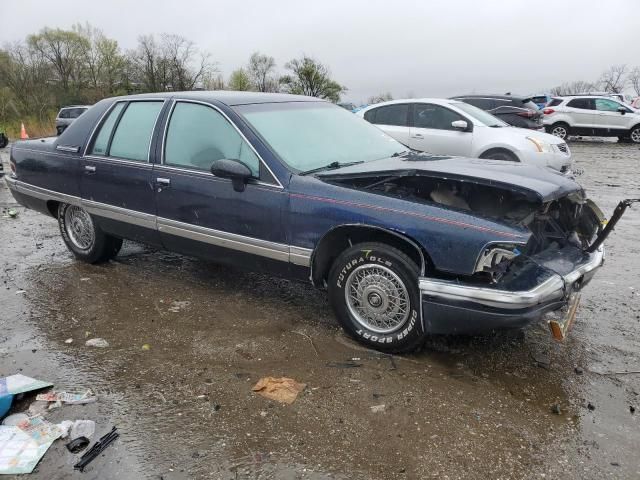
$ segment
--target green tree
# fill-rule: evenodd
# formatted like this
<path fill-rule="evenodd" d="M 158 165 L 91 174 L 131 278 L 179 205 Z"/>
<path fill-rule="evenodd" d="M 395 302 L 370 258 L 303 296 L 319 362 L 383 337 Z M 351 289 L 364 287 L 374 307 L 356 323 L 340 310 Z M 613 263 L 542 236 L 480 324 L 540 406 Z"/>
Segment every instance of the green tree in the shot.
<path fill-rule="evenodd" d="M 241 91 L 248 91 L 252 90 L 252 83 L 250 77 L 244 69 L 240 68 L 231 73 L 229 80 L 227 85 L 230 90 Z"/>
<path fill-rule="evenodd" d="M 289 93 L 305 95 L 329 100 L 336 103 L 340 100 L 340 95 L 348 89 L 332 79 L 328 67 L 310 57 L 304 56 L 302 58 L 290 60 L 284 67 L 291 70 L 292 74 L 283 76 L 280 81 L 284 89 Z"/>

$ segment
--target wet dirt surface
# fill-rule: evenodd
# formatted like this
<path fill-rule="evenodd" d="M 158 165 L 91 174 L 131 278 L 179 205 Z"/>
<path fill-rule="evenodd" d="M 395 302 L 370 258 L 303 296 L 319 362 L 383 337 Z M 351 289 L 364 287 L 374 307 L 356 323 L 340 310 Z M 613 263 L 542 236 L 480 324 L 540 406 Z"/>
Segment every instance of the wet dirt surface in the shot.
<path fill-rule="evenodd" d="M 631 413 L 630 407 L 640 408 L 640 374 L 610 374 L 614 372 L 640 371 L 639 245 L 640 207 L 629 210 L 607 244 L 607 263 L 583 293 L 576 324 L 565 344 L 553 343 L 545 325 L 533 325 L 524 331 L 471 338 L 435 338 L 417 355 L 390 358 L 362 348 L 343 336 L 332 316 L 324 293 L 300 284 L 235 270 L 127 242 L 116 260 L 95 267 L 75 261 L 60 239 L 56 220 L 17 206 L 2 181 L 0 192 L 0 377 L 18 372 L 55 383 L 58 389 L 93 388 L 100 400 L 87 406 L 66 406 L 47 413 L 48 421 L 87 418 L 97 421 L 96 438 L 116 424 L 122 436 L 81 474 L 72 470 L 78 456 L 69 453 L 58 439 L 29 478 L 163 479 L 204 478 L 240 479 L 525 478 L 639 478 L 640 412 Z M 570 144 L 583 185 L 608 216 L 621 198 L 640 197 L 640 147 L 609 142 L 575 141 Z M 283 406 L 252 393 L 251 388 L 262 376 L 287 376 L 309 385 L 292 405 Z M 108 348 L 85 347 L 86 338 L 106 338 Z M 7 206 L 19 211 L 15 220 L 3 215 Z M 0 153 L 6 163 L 8 149 Z"/>

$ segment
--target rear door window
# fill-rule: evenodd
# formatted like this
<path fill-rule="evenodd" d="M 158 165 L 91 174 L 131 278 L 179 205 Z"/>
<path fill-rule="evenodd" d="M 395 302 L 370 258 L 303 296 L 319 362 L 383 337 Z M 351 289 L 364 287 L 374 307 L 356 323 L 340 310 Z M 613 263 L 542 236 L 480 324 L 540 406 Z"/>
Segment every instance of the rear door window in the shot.
<path fill-rule="evenodd" d="M 496 103 L 493 99 L 485 98 L 463 98 L 462 101 L 469 104 L 486 111 L 496 108 Z"/>
<path fill-rule="evenodd" d="M 593 99 L 583 98 L 577 98 L 569 101 L 567 104 L 568 107 L 579 109 L 594 110 Z"/>
<path fill-rule="evenodd" d="M 408 126 L 407 118 L 408 116 L 409 104 L 396 104 L 375 108 L 375 115 L 372 123 L 381 125 L 400 126 Z"/>
<path fill-rule="evenodd" d="M 557 106 L 561 104 L 563 100 L 562 99 L 554 98 L 547 104 L 547 107 L 552 107 Z"/>
<path fill-rule="evenodd" d="M 75 119 L 76 118 L 77 118 L 86 111 L 86 109 L 80 108 L 69 109 L 69 118 Z"/>
<path fill-rule="evenodd" d="M 62 119 L 69 118 L 69 110 L 65 109 L 64 109 L 60 111 L 58 115 L 58 118 L 64 118 Z"/>
<path fill-rule="evenodd" d="M 147 162 L 149 155 L 149 149 L 154 128 L 158 115 L 163 105 L 163 101 L 140 101 L 129 103 L 124 111 L 120 116 L 106 151 L 106 155 L 113 157 L 134 161 Z M 111 117 L 111 114 L 101 129 L 97 142 Z"/>
<path fill-rule="evenodd" d="M 103 156 L 107 154 L 108 145 L 114 127 L 126 103 L 124 102 L 120 102 L 115 105 L 104 121 L 93 143 L 90 154 Z"/>

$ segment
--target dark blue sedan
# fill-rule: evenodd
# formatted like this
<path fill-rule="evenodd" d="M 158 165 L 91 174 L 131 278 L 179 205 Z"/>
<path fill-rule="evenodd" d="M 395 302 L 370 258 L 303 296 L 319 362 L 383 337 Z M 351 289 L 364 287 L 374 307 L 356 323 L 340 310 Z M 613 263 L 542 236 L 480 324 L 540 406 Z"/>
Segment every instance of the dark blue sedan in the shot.
<path fill-rule="evenodd" d="M 174 251 L 294 278 L 310 280 L 315 286 L 327 289 L 332 307 L 345 331 L 365 344 L 390 353 L 415 350 L 429 333 L 471 333 L 499 327 L 520 327 L 570 303 L 575 314 L 574 295 L 603 263 L 603 215 L 573 180 L 552 171 L 508 161 L 436 157 L 413 152 L 372 125 L 337 106 L 313 98 L 287 95 L 234 92 L 194 92 L 139 95 L 106 99 L 92 107 L 57 138 L 22 141 L 12 147 L 7 183 L 18 203 L 57 218 L 64 242 L 77 258 L 93 264 L 116 256 L 125 238 Z M 572 318 L 554 324 L 556 336 L 563 337 Z"/>

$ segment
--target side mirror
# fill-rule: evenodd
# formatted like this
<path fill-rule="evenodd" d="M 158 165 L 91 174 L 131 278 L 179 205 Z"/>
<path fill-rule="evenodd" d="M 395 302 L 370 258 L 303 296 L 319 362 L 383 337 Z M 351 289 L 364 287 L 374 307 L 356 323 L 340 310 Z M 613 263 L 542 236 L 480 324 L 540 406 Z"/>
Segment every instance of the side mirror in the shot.
<path fill-rule="evenodd" d="M 627 114 L 626 113 L 626 109 L 623 107 L 619 107 L 618 109 L 618 113 L 619 112 L 623 115 Z"/>
<path fill-rule="evenodd" d="M 238 192 L 243 192 L 249 179 L 252 175 L 250 169 L 243 163 L 235 159 L 221 159 L 214 161 L 211 167 L 211 173 L 216 176 L 222 178 L 228 178 L 232 180 L 234 190 Z"/>
<path fill-rule="evenodd" d="M 470 127 L 467 121 L 461 120 L 456 120 L 451 123 L 451 125 L 454 129 L 467 132 L 471 132 L 473 130 L 472 126 Z"/>

